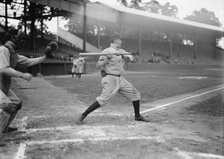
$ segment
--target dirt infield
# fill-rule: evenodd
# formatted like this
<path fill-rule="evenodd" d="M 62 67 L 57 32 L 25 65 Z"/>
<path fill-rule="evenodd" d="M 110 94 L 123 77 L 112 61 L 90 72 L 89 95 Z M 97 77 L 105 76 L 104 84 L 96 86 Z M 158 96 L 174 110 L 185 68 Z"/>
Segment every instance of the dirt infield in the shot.
<path fill-rule="evenodd" d="M 20 126 L 21 131 L 7 134 L 4 134 L 4 142 L 1 147 L 0 152 L 0 158 L 30 158 L 34 159 L 53 158 L 64 158 L 97 159 L 101 158 L 108 159 L 118 158 L 123 159 L 149 158 L 168 159 L 185 159 L 224 158 L 223 145 L 224 145 L 223 126 L 223 104 L 222 96 L 223 86 L 221 77 L 207 76 L 201 79 L 180 79 L 186 72 L 181 73 L 175 73 L 168 75 L 157 73 L 129 73 L 125 75 L 129 81 L 133 83 L 140 91 L 143 99 L 141 110 L 147 112 L 143 113 L 151 119 L 150 123 L 135 122 L 133 118 L 132 104 L 119 96 L 108 105 L 96 111 L 87 118 L 84 125 L 78 126 L 73 123 L 76 118 L 100 92 L 100 79 L 98 74 L 84 75 L 82 80 L 73 79 L 69 76 L 64 76 L 48 77 L 44 79 L 34 78 L 30 83 L 17 79 L 14 88 L 23 101 L 24 106 L 13 124 Z M 164 108 L 151 111 L 145 111 L 163 105 L 168 105 Z"/>

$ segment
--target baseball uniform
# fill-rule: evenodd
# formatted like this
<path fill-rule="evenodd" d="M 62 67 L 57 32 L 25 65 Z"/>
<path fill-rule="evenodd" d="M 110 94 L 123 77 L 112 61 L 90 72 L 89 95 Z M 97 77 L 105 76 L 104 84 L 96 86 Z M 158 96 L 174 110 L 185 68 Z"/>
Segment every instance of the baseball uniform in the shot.
<path fill-rule="evenodd" d="M 12 90 L 10 89 L 11 85 L 11 77 L 3 73 L 3 70 L 7 68 L 12 68 L 14 69 L 17 64 L 19 64 L 23 66 L 31 66 L 41 62 L 42 61 L 44 57 L 30 59 L 24 56 L 18 55 L 15 51 L 14 49 L 15 45 L 11 41 L 7 41 L 5 45 L 1 46 L 0 47 L 0 108 L 4 110 L 13 116 L 15 116 L 16 112 L 22 107 L 22 104 L 20 100 Z M 13 120 L 14 117 L 10 117 L 10 119 L 8 120 Z M 9 123 L 10 125 L 11 121 L 9 121 Z"/>
<path fill-rule="evenodd" d="M 84 60 L 81 58 L 77 58 L 79 59 L 75 59 L 73 62 L 73 66 L 75 69 L 76 76 L 80 79 L 81 77 L 81 75 L 83 72 Z"/>
<path fill-rule="evenodd" d="M 112 45 L 108 48 L 102 51 L 102 53 L 109 53 L 109 55 L 107 56 L 101 56 L 97 64 L 98 68 L 105 71 L 107 75 L 101 79 L 101 84 L 103 88 L 102 92 L 100 96 L 96 98 L 99 103 L 101 106 L 107 103 L 118 93 L 125 97 L 129 100 L 133 101 L 140 100 L 140 94 L 135 87 L 121 75 L 125 72 L 124 67 L 124 58 L 128 58 L 125 54 L 122 58 L 122 56 L 113 55 L 113 53 L 121 51 L 122 52 L 124 52 L 124 50 L 117 49 L 111 44 Z"/>
<path fill-rule="evenodd" d="M 82 59 L 78 58 L 76 61 L 76 73 L 82 73 L 83 72 L 83 68 L 84 62 Z"/>
<path fill-rule="evenodd" d="M 118 93 L 125 97 L 129 100 L 132 101 L 134 109 L 135 115 L 135 120 L 138 121 L 149 122 L 149 120 L 142 116 L 139 109 L 140 107 L 140 94 L 134 86 L 125 79 L 122 75 L 125 72 L 124 67 L 125 59 L 127 58 L 133 61 L 133 57 L 130 55 L 115 55 L 115 53 L 125 53 L 125 51 L 119 48 L 121 45 L 122 41 L 119 39 L 114 39 L 113 42 L 110 47 L 102 51 L 102 53 L 105 53 L 109 55 L 105 56 L 101 56 L 98 61 L 96 65 L 98 69 L 101 69 L 101 74 L 103 78 L 102 77 L 101 83 L 102 87 L 103 87 L 101 95 L 97 97 L 95 102 L 94 102 L 80 115 L 78 117 L 75 124 L 79 125 L 83 123 L 83 121 L 88 115 L 90 113 L 109 102 L 114 96 Z"/>

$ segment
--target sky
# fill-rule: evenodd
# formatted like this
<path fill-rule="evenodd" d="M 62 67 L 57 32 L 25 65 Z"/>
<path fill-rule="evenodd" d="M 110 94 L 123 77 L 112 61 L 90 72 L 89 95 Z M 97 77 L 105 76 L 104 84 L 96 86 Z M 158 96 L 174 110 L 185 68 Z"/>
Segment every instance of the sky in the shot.
<path fill-rule="evenodd" d="M 194 10 L 200 10 L 201 8 L 205 8 L 210 11 L 213 11 L 215 14 L 219 19 L 222 24 L 223 28 L 224 26 L 224 0 L 156 0 L 162 5 L 168 2 L 172 5 L 176 5 L 178 8 L 178 14 L 177 16 L 181 19 L 187 16 L 192 14 Z M 57 18 L 53 18 L 53 20 L 49 22 L 49 21 L 45 23 L 48 25 L 50 31 L 51 31 L 54 33 L 58 32 L 57 31 Z M 60 20 L 59 22 L 59 26 L 63 28 L 66 23 L 66 21 Z M 112 4 L 116 4 L 117 0 L 103 0 L 106 1 Z M 91 1 L 95 1 L 97 0 L 93 0 Z M 148 0 L 144 0 L 142 1 L 146 1 Z M 132 0 L 128 0 L 130 1 Z"/>
<path fill-rule="evenodd" d="M 178 14 L 177 16 L 181 19 L 182 19 L 188 15 L 190 15 L 192 14 L 194 10 L 200 10 L 201 8 L 205 8 L 210 11 L 213 11 L 215 14 L 219 19 L 223 26 L 224 26 L 224 0 L 156 0 L 162 5 L 168 2 L 172 5 L 176 5 L 178 8 Z M 50 29 L 51 30 L 55 32 L 56 32 L 57 28 L 57 21 L 55 17 L 52 22 L 48 22 L 48 25 Z M 112 4 L 116 4 L 116 1 L 118 0 L 104 0 L 111 3 Z M 60 21 L 59 26 L 63 27 L 65 22 Z M 148 0 L 144 0 L 142 1 L 146 1 Z M 93 1 L 95 0 L 91 0 Z"/>
<path fill-rule="evenodd" d="M 182 18 L 192 14 L 194 10 L 200 10 L 201 8 L 205 8 L 210 11 L 213 11 L 220 20 L 221 22 L 221 17 L 224 24 L 224 0 L 155 0 L 157 1 L 161 4 L 163 5 L 168 2 L 172 5 L 176 5 L 177 6 L 179 10 L 178 17 Z M 111 3 L 113 3 L 112 4 L 116 2 L 116 0 L 103 0 Z M 141 0 L 144 2 L 151 1 L 149 0 Z M 126 1 L 130 1 L 132 0 L 128 0 Z M 91 0 L 93 1 L 95 0 Z"/>
<path fill-rule="evenodd" d="M 179 10 L 178 17 L 182 18 L 186 16 L 187 15 L 191 15 L 194 10 L 200 10 L 201 8 L 205 8 L 210 11 L 213 11 L 220 20 L 220 23 L 222 18 L 222 24 L 224 24 L 224 0 L 156 0 L 162 4 L 165 4 L 167 2 L 171 2 L 169 3 L 177 6 Z"/>

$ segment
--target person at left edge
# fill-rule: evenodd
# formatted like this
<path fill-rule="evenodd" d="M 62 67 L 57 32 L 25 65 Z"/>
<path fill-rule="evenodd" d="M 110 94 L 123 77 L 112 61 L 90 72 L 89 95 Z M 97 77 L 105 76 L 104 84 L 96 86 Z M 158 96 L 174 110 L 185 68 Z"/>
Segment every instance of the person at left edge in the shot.
<path fill-rule="evenodd" d="M 5 133 L 18 130 L 15 128 L 9 127 L 11 123 L 22 106 L 22 102 L 21 101 L 17 96 L 11 89 L 11 80 L 13 77 L 20 78 L 25 79 L 23 80 L 29 81 L 32 79 L 32 75 L 29 73 L 23 73 L 17 70 L 15 70 L 16 65 L 18 64 L 24 67 L 28 67 L 41 63 L 47 59 L 52 57 L 54 56 L 50 53 L 54 50 L 58 49 L 57 43 L 53 42 L 50 42 L 46 48 L 45 53 L 43 56 L 36 58 L 28 58 L 24 56 L 18 54 L 15 49 L 18 42 L 18 37 L 8 34 L 7 33 L 4 45 L 0 46 L 0 109 L 10 114 L 10 117 L 5 127 L 4 128 L 3 133 Z"/>

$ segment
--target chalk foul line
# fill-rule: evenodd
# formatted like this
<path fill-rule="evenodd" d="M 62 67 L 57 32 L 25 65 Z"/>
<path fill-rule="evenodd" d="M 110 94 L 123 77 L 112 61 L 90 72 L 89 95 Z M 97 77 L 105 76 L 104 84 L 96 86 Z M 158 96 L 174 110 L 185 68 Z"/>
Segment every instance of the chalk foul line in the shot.
<path fill-rule="evenodd" d="M 27 144 L 23 143 L 21 143 L 18 150 L 17 155 L 16 153 L 15 159 L 25 159 L 26 158 L 25 153 L 26 148 Z"/>
<path fill-rule="evenodd" d="M 201 93 L 191 96 L 178 100 L 173 102 L 161 105 L 154 108 L 151 108 L 143 111 L 140 113 L 145 113 L 159 109 L 169 106 L 174 104 L 179 103 L 183 101 L 184 101 L 194 98 L 207 94 L 220 90 L 224 89 L 224 87 L 220 87 L 220 88 L 215 89 Z"/>

